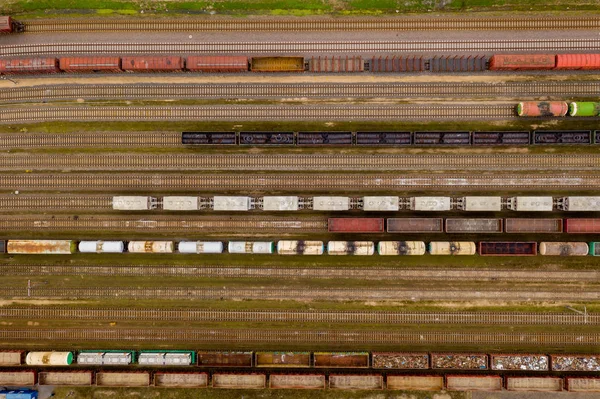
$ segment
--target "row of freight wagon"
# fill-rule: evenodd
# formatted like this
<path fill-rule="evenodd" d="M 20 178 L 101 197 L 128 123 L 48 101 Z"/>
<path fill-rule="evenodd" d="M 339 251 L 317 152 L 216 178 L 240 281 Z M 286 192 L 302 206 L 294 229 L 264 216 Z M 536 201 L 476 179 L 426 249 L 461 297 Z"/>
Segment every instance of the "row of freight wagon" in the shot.
<path fill-rule="evenodd" d="M 600 131 L 578 130 L 536 130 L 531 132 L 527 131 L 437 131 L 394 131 L 322 132 L 182 132 L 181 141 L 183 145 L 210 145 L 271 146 L 346 146 L 350 145 L 365 146 L 491 146 L 508 145 L 512 146 L 533 145 L 581 145 L 600 144 Z M 534 112 L 536 108 L 528 107 L 527 112 Z M 576 112 L 581 113 L 581 108 Z"/>
<path fill-rule="evenodd" d="M 541 196 L 521 196 L 511 197 L 489 196 L 475 196 L 457 197 L 435 196 L 404 197 L 394 196 L 315 196 L 311 197 L 289 196 L 264 196 L 260 197 L 240 196 L 216 196 L 210 197 L 188 196 L 166 196 L 162 197 L 142 196 L 112 196 L 112 206 L 113 210 L 134 211 L 145 211 L 159 208 L 168 211 L 189 211 L 206 210 L 244 212 L 258 209 L 272 212 L 305 210 L 322 211 L 339 211 L 362 210 L 368 212 L 381 212 L 406 210 L 424 212 L 433 211 L 438 212 L 456 210 L 471 212 L 499 212 L 507 209 L 519 212 L 548 212 L 557 211 L 596 212 L 600 211 L 600 196 L 571 196 L 563 197 Z"/>
<path fill-rule="evenodd" d="M 398 352 L 276 352 L 230 351 L 156 350 L 98 350 L 26 352 L 19 350 L 0 350 L 0 366 L 93 366 L 195 366 L 211 368 L 225 367 L 236 368 L 320 368 L 332 369 L 365 368 L 392 370 L 459 370 L 464 371 L 481 370 L 546 372 L 550 371 L 563 372 L 600 372 L 600 354 L 509 354 Z"/>
<path fill-rule="evenodd" d="M 516 109 L 518 116 L 525 117 L 563 117 L 567 115 L 574 117 L 596 117 L 600 115 L 600 102 L 572 102 L 568 103 L 563 101 L 528 101 L 518 103 Z"/>
<path fill-rule="evenodd" d="M 473 255 L 477 253 L 482 256 L 534 256 L 539 254 L 545 256 L 600 256 L 600 242 L 572 242 L 540 242 L 528 242 L 482 241 L 478 243 L 470 241 L 434 241 L 427 244 L 421 241 L 330 241 L 281 240 L 276 243 L 272 241 L 238 241 L 226 243 L 228 254 L 261 254 L 296 255 L 323 255 L 326 250 L 328 255 L 348 255 L 371 256 L 376 252 L 382 256 L 413 255 Z M 226 245 L 220 241 L 184 241 L 177 243 L 170 241 L 83 241 L 77 242 L 69 240 L 9 240 L 6 245 L 8 254 L 45 254 L 100 253 L 139 253 L 222 254 Z"/>
<path fill-rule="evenodd" d="M 509 391 L 588 392 L 600 392 L 600 378 L 571 376 L 561 377 L 554 376 L 482 375 L 463 374 L 453 375 L 376 374 L 355 373 L 351 374 L 297 373 L 255 372 L 251 373 L 203 372 L 99 371 L 84 370 L 76 371 L 41 371 L 0 371 L 0 385 L 11 386 L 85 386 L 120 387 L 196 388 L 253 389 L 318 389 L 345 390 L 399 390 L 432 391 L 501 391 L 505 389 Z M 6 399 L 28 399 L 37 398 L 33 392 L 30 396 L 6 396 Z"/>
<path fill-rule="evenodd" d="M 348 73 L 364 72 L 383 73 L 405 73 L 432 72 L 436 73 L 531 70 L 600 70 L 600 54 L 596 53 L 587 54 L 496 54 L 489 58 L 484 55 L 445 55 L 427 56 L 377 55 L 365 58 L 356 55 L 336 56 L 325 56 L 253 57 L 234 55 L 187 56 L 150 54 L 141 56 L 122 56 L 118 55 L 47 57 L 7 58 L 0 60 L 0 74 L 42 74 L 64 72 L 69 73 L 130 72 L 181 72 L 185 71 L 207 73 L 275 72 Z"/>

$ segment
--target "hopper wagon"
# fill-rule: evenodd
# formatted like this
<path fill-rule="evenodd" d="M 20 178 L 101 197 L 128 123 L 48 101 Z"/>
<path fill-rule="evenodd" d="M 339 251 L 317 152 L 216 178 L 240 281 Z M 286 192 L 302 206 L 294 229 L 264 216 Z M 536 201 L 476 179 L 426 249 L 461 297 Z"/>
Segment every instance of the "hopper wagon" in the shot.
<path fill-rule="evenodd" d="M 77 356 L 77 364 L 84 365 L 97 365 L 120 366 L 132 364 L 136 362 L 136 351 L 104 350 L 81 350 Z"/>
<path fill-rule="evenodd" d="M 196 354 L 194 351 L 176 350 L 163 351 L 157 350 L 143 350 L 138 353 L 137 364 L 145 366 L 188 366 L 196 364 Z"/>

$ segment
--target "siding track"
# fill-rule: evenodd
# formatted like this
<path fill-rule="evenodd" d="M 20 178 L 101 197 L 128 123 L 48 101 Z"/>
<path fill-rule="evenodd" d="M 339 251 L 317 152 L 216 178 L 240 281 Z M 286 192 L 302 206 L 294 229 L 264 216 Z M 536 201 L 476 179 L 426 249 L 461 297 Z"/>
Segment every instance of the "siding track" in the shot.
<path fill-rule="evenodd" d="M 589 17 L 569 18 L 532 18 L 439 18 L 431 19 L 409 18 L 397 18 L 315 19 L 268 19 L 252 20 L 244 19 L 210 20 L 201 19 L 159 20 L 102 19 L 82 20 L 67 19 L 35 20 L 24 21 L 26 32 L 39 33 L 48 32 L 133 31 L 183 32 L 196 31 L 337 31 L 364 30 L 522 30 L 599 29 L 600 25 L 598 18 Z"/>
<path fill-rule="evenodd" d="M 64 133 L 43 133 L 29 132 L 25 135 L 20 133 L 0 133 L 0 149 L 49 148 L 58 148 L 67 147 L 72 148 L 95 147 L 116 147 L 120 148 L 127 147 L 181 147 L 181 132 L 121 132 L 88 131 L 84 132 Z"/>
<path fill-rule="evenodd" d="M 0 339 L 14 341 L 88 341 L 175 342 L 221 343 L 247 345 L 255 343 L 319 343 L 338 344 L 343 343 L 352 344 L 355 349 L 355 344 L 453 344 L 478 345 L 485 344 L 508 345 L 545 345 L 594 346 L 600 344 L 600 334 L 590 333 L 517 333 L 511 332 L 495 333 L 483 332 L 457 333 L 421 331 L 417 332 L 361 331 L 309 330 L 264 330 L 252 329 L 234 330 L 212 329 L 159 329 L 155 328 L 133 329 L 116 329 L 20 329 L 0 330 Z"/>
<path fill-rule="evenodd" d="M 248 310 L 173 309 L 137 309 L 111 308 L 101 309 L 79 308 L 4 308 L 0 309 L 0 317 L 7 319 L 28 319 L 95 320 L 157 321 L 247 322 L 289 322 L 346 323 L 405 324 L 480 324 L 559 325 L 600 325 L 600 314 L 587 314 L 586 316 L 573 313 L 562 313 L 550 314 L 546 313 L 488 312 L 448 312 L 444 313 L 426 312 L 413 312 L 409 313 L 395 312 L 344 311 Z"/>

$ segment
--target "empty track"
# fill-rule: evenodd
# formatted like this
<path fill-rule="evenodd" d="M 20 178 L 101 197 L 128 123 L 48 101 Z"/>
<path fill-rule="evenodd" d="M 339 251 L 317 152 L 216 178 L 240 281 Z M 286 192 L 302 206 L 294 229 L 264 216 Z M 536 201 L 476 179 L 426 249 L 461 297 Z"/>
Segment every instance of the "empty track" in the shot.
<path fill-rule="evenodd" d="M 516 17 L 506 18 L 384 18 L 329 19 L 325 18 L 313 19 L 260 19 L 256 20 L 242 19 L 211 20 L 203 19 L 158 20 L 130 19 L 95 19 L 81 20 L 69 19 L 31 20 L 25 21 L 25 32 L 41 33 L 48 32 L 128 31 L 179 32 L 202 31 L 337 31 L 364 30 L 522 30 L 599 29 L 600 25 L 598 18 L 590 17 L 558 18 L 544 16 L 523 18 Z"/>
<path fill-rule="evenodd" d="M 508 51 L 514 52 L 537 51 L 576 51 L 580 50 L 593 51 L 600 49 L 600 39 L 524 39 L 520 40 L 467 40 L 411 41 L 329 41 L 311 42 L 307 41 L 291 42 L 217 42 L 195 43 L 70 43 L 0 45 L 0 57 L 7 57 L 48 54 L 53 55 L 84 54 L 134 54 L 163 53 L 184 54 L 204 53 L 249 54 L 308 54 L 355 53 L 434 52 L 471 52 L 486 53 Z"/>
<path fill-rule="evenodd" d="M 18 195 L 0 195 L 0 212 L 11 212 L 17 210 L 28 210 L 32 211 L 49 210 L 59 210 L 63 211 L 84 210 L 93 211 L 112 210 L 112 196 L 98 195 L 77 195 L 73 196 L 65 195 L 38 195 L 34 196 Z"/>
<path fill-rule="evenodd" d="M 162 309 L 108 308 L 101 309 L 81 308 L 9 308 L 1 307 L 0 317 L 7 319 L 32 319 L 93 320 L 162 321 L 230 322 L 299 322 L 322 323 L 364 323 L 387 324 L 486 324 L 553 325 L 600 325 L 600 314 L 550 313 L 488 312 L 419 312 L 351 311 L 333 311 L 267 310 L 225 310 L 203 309 Z"/>
<path fill-rule="evenodd" d="M 600 175 L 594 174 L 514 174 L 510 175 L 490 174 L 443 174 L 437 175 L 357 174 L 201 174 L 188 175 L 179 173 L 161 174 L 130 173 L 108 174 L 78 173 L 63 174 L 59 173 L 39 174 L 26 173 L 22 174 L 0 174 L 0 186 L 5 191 L 24 190 L 47 191 L 99 191 L 112 190 L 122 192 L 132 192 L 203 191 L 212 193 L 235 190 L 251 192 L 258 191 L 274 193 L 280 191 L 291 192 L 308 191 L 312 193 L 323 192 L 381 192 L 391 190 L 400 191 L 423 190 L 421 189 L 461 191 L 492 189 L 527 191 L 562 190 L 597 190 L 600 185 Z"/>
<path fill-rule="evenodd" d="M 415 170 L 433 172 L 453 170 L 514 171 L 537 170 L 558 172 L 567 171 L 600 170 L 600 154 L 547 154 L 539 155 L 517 154 L 421 154 L 417 155 L 379 154 L 311 154 L 307 153 L 273 154 L 248 154 L 236 153 L 230 154 L 132 153 L 65 153 L 43 154 L 15 153 L 17 154 L 0 154 L 0 171 L 20 171 L 24 170 L 39 171 L 64 170 L 75 171 L 130 171 L 134 170 L 155 171 L 267 171 L 271 172 L 280 171 L 361 171 L 374 172 L 411 171 Z"/>
<path fill-rule="evenodd" d="M 0 102 L 14 102 L 85 99 L 89 100 L 102 99 L 133 99 L 246 98 L 279 98 L 283 97 L 298 98 L 419 98 L 427 99 L 442 98 L 476 97 L 533 99 L 543 96 L 574 97 L 595 97 L 600 90 L 600 81 L 547 82 L 534 82 L 473 83 L 463 82 L 401 83 L 394 82 L 378 83 L 261 83 L 187 84 L 128 84 L 94 85 L 90 84 L 80 85 L 56 85 L 8 88 L 0 90 Z"/>
<path fill-rule="evenodd" d="M 44 133 L 28 132 L 27 134 L 17 133 L 0 133 L 0 149 L 49 148 L 58 148 L 67 147 L 72 148 L 95 147 L 116 147 L 120 148 L 125 147 L 181 147 L 181 132 L 118 132 L 114 131 L 108 132 L 101 131 L 97 132 L 91 131 L 84 132 L 62 133 Z"/>
<path fill-rule="evenodd" d="M 213 288 L 173 287 L 151 288 L 129 287 L 46 288 L 42 287 L 25 288 L 4 287 L 0 294 L 4 298 L 19 298 L 84 299 L 107 298 L 155 299 L 250 300 L 278 300 L 313 301 L 318 300 L 341 301 L 396 301 L 400 300 L 423 301 L 470 301 L 474 300 L 515 301 L 575 301 L 579 302 L 600 300 L 600 290 L 596 288 L 574 288 L 538 287 L 507 289 L 483 289 L 476 291 L 461 289 L 442 290 L 438 289 L 372 288 L 367 289 L 345 288 L 304 288 L 300 289 L 291 287 L 273 288 L 258 287 L 244 288 Z"/>
<path fill-rule="evenodd" d="M 263 233 L 291 233 L 300 232 L 327 233 L 327 216 L 315 217 L 301 217 L 245 216 L 156 216 L 146 217 L 83 215 L 73 216 L 19 215 L 7 215 L 0 218 L 0 229 L 16 231 L 96 231 L 100 230 L 117 231 L 187 232 L 216 232 L 245 234 L 250 232 Z"/>
<path fill-rule="evenodd" d="M 412 280 L 429 281 L 454 281 L 519 282 L 556 282 L 560 283 L 577 282 L 600 283 L 600 270 L 523 270 L 478 268 L 480 269 L 447 269 L 432 268 L 410 269 L 405 267 L 393 268 L 370 267 L 366 268 L 342 266 L 333 268 L 323 267 L 281 267 L 219 266 L 198 263 L 184 266 L 160 265 L 133 265 L 113 264 L 109 266 L 95 265 L 76 265 L 29 264 L 19 265 L 12 264 L 0 266 L 0 275 L 9 276 L 16 275 L 27 276 L 72 275 L 103 276 L 188 277 L 227 278 L 268 278 L 291 279 L 305 278 L 312 279 L 350 279 L 400 281 Z"/>
<path fill-rule="evenodd" d="M 155 107 L 93 107 L 77 106 L 25 108 L 0 108 L 0 123 L 65 121 L 164 121 L 185 120 L 198 121 L 215 120 L 230 121 L 253 120 L 352 120 L 419 120 L 488 119 L 507 119 L 516 118 L 515 104 L 474 105 L 470 104 L 436 104 L 420 105 L 403 104 L 395 106 L 320 105 L 316 106 L 296 105 L 291 106 L 275 105 L 238 105 Z"/>
<path fill-rule="evenodd" d="M 315 330 L 270 330 L 248 329 L 227 330 L 221 329 L 160 329 L 154 328 L 132 329 L 4 329 L 0 330 L 0 339 L 7 341 L 66 341 L 71 343 L 77 341 L 87 341 L 170 342 L 221 343 L 247 345 L 257 343 L 272 344 L 305 343 L 352 344 L 355 349 L 357 344 L 417 344 L 421 345 L 436 344 L 467 345 L 481 349 L 478 345 L 485 344 L 520 346 L 533 345 L 537 346 L 544 345 L 595 346 L 600 344 L 600 334 L 592 333 L 523 333 L 509 332 L 495 333 L 485 332 L 453 333 L 441 331 L 422 331 L 414 332 L 365 330 L 355 331 Z"/>

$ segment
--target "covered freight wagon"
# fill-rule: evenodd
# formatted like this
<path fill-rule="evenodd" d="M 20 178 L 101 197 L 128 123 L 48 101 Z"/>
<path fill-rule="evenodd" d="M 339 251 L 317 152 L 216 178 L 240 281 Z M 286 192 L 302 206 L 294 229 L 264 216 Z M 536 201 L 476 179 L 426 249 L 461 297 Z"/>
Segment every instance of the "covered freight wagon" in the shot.
<path fill-rule="evenodd" d="M 508 204 L 507 202 L 508 209 L 516 211 L 537 212 L 541 211 L 546 212 L 551 212 L 553 209 L 553 196 L 520 196 L 518 197 L 514 197 L 508 198 Z"/>
<path fill-rule="evenodd" d="M 114 196 L 112 201 L 112 205 L 114 210 L 126 210 L 131 211 L 136 210 L 149 210 L 157 208 L 157 200 L 155 197 L 143 196 Z"/>
<path fill-rule="evenodd" d="M 350 198 L 338 196 L 339 197 L 327 196 L 317 196 L 313 198 L 313 210 L 318 211 L 346 211 L 350 209 Z"/>
<path fill-rule="evenodd" d="M 541 242 L 539 250 L 540 255 L 555 256 L 587 256 L 589 251 L 588 243 L 582 242 Z"/>
<path fill-rule="evenodd" d="M 561 70 L 567 69 L 570 70 L 589 70 L 600 69 L 600 54 L 558 54 L 556 57 L 556 69 Z"/>
<path fill-rule="evenodd" d="M 61 57 L 59 60 L 60 69 L 65 72 L 78 73 L 88 73 L 111 72 L 121 72 L 121 57 L 97 57 L 91 56 L 89 57 Z"/>
<path fill-rule="evenodd" d="M 335 233 L 384 233 L 384 218 L 328 218 L 328 231 Z"/>
<path fill-rule="evenodd" d="M 600 212 L 600 196 L 571 196 L 567 197 L 563 197 L 559 198 L 558 203 L 558 209 L 565 211 L 571 211 L 594 212 Z"/>
<path fill-rule="evenodd" d="M 235 72 L 247 72 L 249 69 L 248 58 L 245 56 L 188 56 L 186 62 L 186 69 L 193 72 L 224 72 L 228 73 Z"/>
<path fill-rule="evenodd" d="M 214 196 L 213 199 L 213 210 L 218 211 L 246 211 L 254 209 L 254 204 L 252 198 L 247 196 Z"/>
<path fill-rule="evenodd" d="M 124 71 L 131 72 L 181 72 L 184 68 L 184 62 L 182 57 L 176 56 L 126 56 L 122 58 L 121 66 Z"/>
<path fill-rule="evenodd" d="M 411 197 L 409 200 L 409 209 L 417 211 L 449 211 L 451 208 L 451 197 Z"/>
<path fill-rule="evenodd" d="M 361 56 L 335 56 L 329 57 L 325 56 L 323 57 L 319 56 L 317 57 L 312 57 L 309 61 L 309 71 L 321 73 L 321 72 L 332 73 L 357 72 L 364 72 L 364 63 Z"/>
<path fill-rule="evenodd" d="M 134 363 L 136 359 L 136 353 L 133 351 L 107 350 L 94 351 L 92 350 L 81 350 L 77 356 L 77 363 L 83 365 L 108 365 L 117 366 L 128 365 Z"/>
<path fill-rule="evenodd" d="M 192 211 L 200 209 L 200 202 L 199 197 L 195 196 L 163 196 L 163 202 L 162 206 L 164 210 L 185 211 Z"/>
<path fill-rule="evenodd" d="M 474 212 L 485 211 L 500 212 L 502 209 L 502 198 L 497 196 L 467 196 L 459 199 L 458 204 L 458 209 L 466 211 L 476 211 Z"/>
<path fill-rule="evenodd" d="M 71 254 L 76 252 L 76 245 L 75 241 L 69 240 L 9 240 L 7 244 L 7 253 L 12 254 L 41 254 L 45 255 L 52 254 Z"/>
<path fill-rule="evenodd" d="M 250 70 L 253 72 L 305 72 L 304 57 L 252 57 L 250 65 Z"/>
<path fill-rule="evenodd" d="M 263 211 L 296 211 L 300 209 L 300 198 L 297 196 L 264 196 L 263 199 Z"/>
<path fill-rule="evenodd" d="M 58 60 L 57 58 L 52 58 L 31 57 L 27 58 L 7 59 L 0 59 L 0 73 L 8 75 L 13 74 L 41 74 L 56 73 L 60 72 Z"/>
<path fill-rule="evenodd" d="M 512 55 L 493 55 L 489 61 L 489 69 L 493 71 L 496 70 L 534 70 L 553 69 L 556 64 L 556 58 L 554 54 L 514 54 Z"/>
<path fill-rule="evenodd" d="M 137 361 L 139 365 L 152 366 L 186 366 L 195 365 L 196 361 L 196 354 L 194 351 L 178 350 L 161 351 L 159 350 L 144 350 L 139 353 Z"/>

